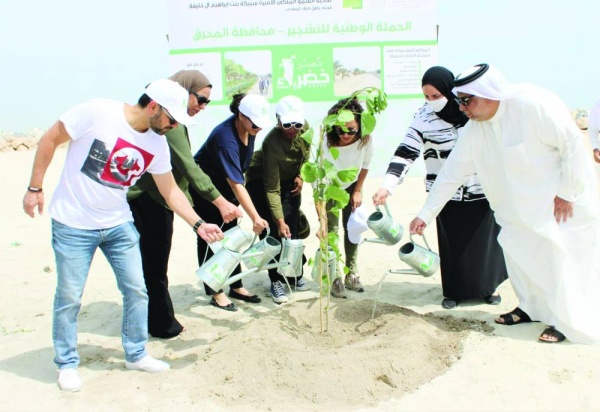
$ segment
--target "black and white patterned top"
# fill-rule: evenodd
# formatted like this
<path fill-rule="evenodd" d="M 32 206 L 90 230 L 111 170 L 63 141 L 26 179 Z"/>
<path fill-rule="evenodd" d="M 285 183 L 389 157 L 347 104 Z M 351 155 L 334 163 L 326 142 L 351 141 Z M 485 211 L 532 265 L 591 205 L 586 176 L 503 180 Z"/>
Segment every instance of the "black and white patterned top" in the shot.
<path fill-rule="evenodd" d="M 415 114 L 402 143 L 398 146 L 389 164 L 382 186 L 392 193 L 395 187 L 402 182 L 413 162 L 423 153 L 427 173 L 425 179 L 426 191 L 428 192 L 454 146 L 459 134 L 457 127 L 439 118 L 435 112 L 425 103 Z M 474 174 L 466 180 L 453 196 L 451 200 L 460 201 L 473 201 L 485 198 L 482 187 Z"/>

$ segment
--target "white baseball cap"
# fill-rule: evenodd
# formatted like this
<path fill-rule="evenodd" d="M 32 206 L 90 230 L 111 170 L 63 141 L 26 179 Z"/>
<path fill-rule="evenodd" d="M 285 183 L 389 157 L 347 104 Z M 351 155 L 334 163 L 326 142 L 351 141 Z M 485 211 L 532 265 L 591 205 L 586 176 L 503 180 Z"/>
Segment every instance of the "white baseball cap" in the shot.
<path fill-rule="evenodd" d="M 361 241 L 361 233 L 368 229 L 367 221 L 370 214 L 365 206 L 363 204 L 350 214 L 347 226 L 347 232 L 350 243 L 351 242 L 354 244 L 359 244 Z"/>
<path fill-rule="evenodd" d="M 297 97 L 292 95 L 288 95 L 281 98 L 276 106 L 276 114 L 279 116 L 281 123 L 296 123 L 305 124 L 305 115 L 304 102 Z"/>
<path fill-rule="evenodd" d="M 266 129 L 272 126 L 273 124 L 269 117 L 269 104 L 267 99 L 257 94 L 249 94 L 244 96 L 240 102 L 239 111 L 246 116 L 257 126 L 263 129 Z"/>
<path fill-rule="evenodd" d="M 159 79 L 149 84 L 146 88 L 145 93 L 154 101 L 166 109 L 171 116 L 179 123 L 187 126 L 196 124 L 194 120 L 188 115 L 187 111 L 189 96 L 188 91 L 176 82 L 168 79 Z"/>

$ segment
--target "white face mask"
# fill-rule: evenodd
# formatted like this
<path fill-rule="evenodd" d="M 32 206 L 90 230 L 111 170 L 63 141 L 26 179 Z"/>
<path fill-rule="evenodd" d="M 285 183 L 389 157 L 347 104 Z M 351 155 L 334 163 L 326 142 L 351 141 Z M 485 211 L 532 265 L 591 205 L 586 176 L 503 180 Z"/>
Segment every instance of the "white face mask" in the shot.
<path fill-rule="evenodd" d="M 436 100 L 427 100 L 426 102 L 429 106 L 434 112 L 440 112 L 446 105 L 448 101 L 448 100 L 445 96 L 441 98 Z"/>

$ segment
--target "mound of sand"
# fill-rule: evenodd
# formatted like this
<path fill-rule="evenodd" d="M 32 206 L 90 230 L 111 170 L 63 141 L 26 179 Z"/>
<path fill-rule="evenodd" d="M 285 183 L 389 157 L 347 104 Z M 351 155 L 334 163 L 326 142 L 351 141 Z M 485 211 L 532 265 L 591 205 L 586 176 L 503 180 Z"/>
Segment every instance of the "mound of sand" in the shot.
<path fill-rule="evenodd" d="M 371 318 L 374 300 L 335 300 L 329 313 L 329 330 L 322 333 L 318 299 L 311 299 L 284 306 L 250 322 L 235 331 L 213 342 L 196 365 L 199 375 L 207 369 L 214 371 L 210 380 L 201 384 L 218 403 L 227 407 L 248 404 L 277 408 L 282 399 L 291 404 L 313 404 L 321 407 L 352 407 L 375 404 L 383 399 L 399 397 L 440 375 L 453 363 L 460 358 L 461 342 L 469 329 L 475 329 L 480 324 L 420 315 L 410 310 L 387 304 L 378 304 L 374 319 Z M 256 392 L 256 388 L 269 389 Z"/>

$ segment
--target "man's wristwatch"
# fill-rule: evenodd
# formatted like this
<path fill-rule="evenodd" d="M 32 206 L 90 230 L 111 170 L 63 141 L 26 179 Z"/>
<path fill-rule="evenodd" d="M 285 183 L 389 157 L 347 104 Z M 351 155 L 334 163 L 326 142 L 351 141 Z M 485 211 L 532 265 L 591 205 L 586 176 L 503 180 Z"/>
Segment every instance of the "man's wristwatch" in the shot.
<path fill-rule="evenodd" d="M 37 188 L 29 186 L 28 186 L 27 190 L 31 192 L 38 193 L 42 193 L 43 191 L 43 189 L 41 188 Z"/>
<path fill-rule="evenodd" d="M 204 223 L 206 222 L 201 219 L 200 219 L 194 224 L 193 229 L 194 233 L 197 233 L 198 228 Z"/>

